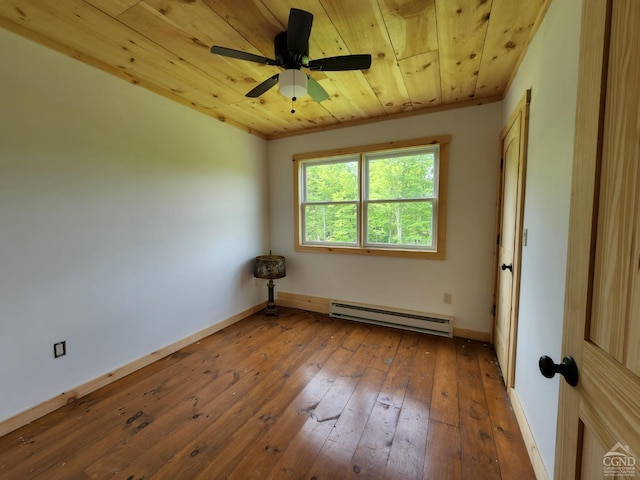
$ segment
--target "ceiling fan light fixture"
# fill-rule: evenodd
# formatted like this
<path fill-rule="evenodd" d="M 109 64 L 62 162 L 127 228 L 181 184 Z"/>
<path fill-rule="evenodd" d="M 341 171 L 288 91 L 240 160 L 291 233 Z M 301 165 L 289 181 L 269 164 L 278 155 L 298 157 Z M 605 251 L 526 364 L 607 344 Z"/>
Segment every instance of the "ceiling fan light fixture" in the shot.
<path fill-rule="evenodd" d="M 299 98 L 307 94 L 307 76 L 299 70 L 295 69 L 287 69 L 279 74 L 279 92 L 284 96 L 290 98 Z"/>
<path fill-rule="evenodd" d="M 257 98 L 279 83 L 279 93 L 292 101 L 292 113 L 295 113 L 294 102 L 308 93 L 313 100 L 320 102 L 328 99 L 329 95 L 315 79 L 302 72 L 301 68 L 306 68 L 312 71 L 342 71 L 365 70 L 371 66 L 371 54 L 346 55 L 309 60 L 309 42 L 313 21 L 313 14 L 296 8 L 290 8 L 287 30 L 277 34 L 274 39 L 275 60 L 239 50 L 214 45 L 211 49 L 211 53 L 231 58 L 279 67 L 285 69 L 281 73 L 273 75 L 256 86 L 245 95 L 250 98 Z"/>

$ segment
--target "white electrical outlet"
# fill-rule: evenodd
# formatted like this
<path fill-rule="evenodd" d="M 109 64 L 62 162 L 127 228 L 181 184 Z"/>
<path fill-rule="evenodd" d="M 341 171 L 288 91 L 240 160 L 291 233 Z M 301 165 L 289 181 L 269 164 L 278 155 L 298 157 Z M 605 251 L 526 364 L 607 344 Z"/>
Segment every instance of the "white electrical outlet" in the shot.
<path fill-rule="evenodd" d="M 62 356 L 66 355 L 66 341 L 62 341 L 54 344 L 54 358 L 58 358 Z"/>
<path fill-rule="evenodd" d="M 444 293 L 444 297 L 443 300 L 445 304 L 452 304 L 452 294 L 450 293 Z"/>

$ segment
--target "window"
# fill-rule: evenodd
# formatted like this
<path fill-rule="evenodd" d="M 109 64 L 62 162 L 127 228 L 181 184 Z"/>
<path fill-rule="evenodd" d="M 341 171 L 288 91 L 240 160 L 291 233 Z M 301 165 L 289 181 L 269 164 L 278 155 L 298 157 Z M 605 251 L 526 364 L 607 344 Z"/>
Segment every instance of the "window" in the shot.
<path fill-rule="evenodd" d="M 319 152 L 295 155 L 294 162 L 296 183 L 295 200 L 298 207 L 295 216 L 295 245 L 297 251 L 318 251 L 443 259 L 445 250 L 446 184 L 449 136 L 375 145 L 337 151 Z"/>

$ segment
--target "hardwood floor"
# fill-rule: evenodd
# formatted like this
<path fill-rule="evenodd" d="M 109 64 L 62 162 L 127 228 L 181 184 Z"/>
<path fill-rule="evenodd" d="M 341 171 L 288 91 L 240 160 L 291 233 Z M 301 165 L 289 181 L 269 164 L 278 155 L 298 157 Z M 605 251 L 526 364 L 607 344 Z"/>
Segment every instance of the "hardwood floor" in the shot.
<path fill-rule="evenodd" d="M 531 479 L 535 478 L 490 345 L 478 342 L 443 338 L 329 318 L 324 315 L 283 308 L 279 319 L 252 316 L 0 438 L 0 478 L 5 479 L 213 479 L 327 479 L 358 478 L 381 479 Z"/>

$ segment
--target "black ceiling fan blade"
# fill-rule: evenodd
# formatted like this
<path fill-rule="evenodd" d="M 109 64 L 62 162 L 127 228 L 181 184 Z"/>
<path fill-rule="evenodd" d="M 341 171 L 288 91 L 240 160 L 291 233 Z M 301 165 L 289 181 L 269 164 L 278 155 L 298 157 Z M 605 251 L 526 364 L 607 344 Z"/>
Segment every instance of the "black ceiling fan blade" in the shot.
<path fill-rule="evenodd" d="M 268 58 L 233 49 L 228 48 L 219 46 L 212 46 L 211 49 L 211 53 L 224 56 L 258 63 L 270 65 L 277 65 L 276 61 Z"/>
<path fill-rule="evenodd" d="M 308 68 L 312 70 L 334 71 L 365 70 L 371 67 L 371 55 L 367 54 L 359 54 L 357 55 L 351 55 L 331 57 L 313 60 L 309 61 Z"/>
<path fill-rule="evenodd" d="M 278 83 L 279 74 L 276 74 L 261 83 L 254 88 L 245 95 L 247 97 L 254 98 L 258 97 L 267 91 L 271 88 Z"/>
<path fill-rule="evenodd" d="M 308 94 L 317 102 L 319 103 L 329 98 L 329 95 L 323 87 L 311 76 L 307 75 L 308 80 L 307 85 Z"/>
<path fill-rule="evenodd" d="M 296 52 L 305 56 L 308 56 L 308 46 L 313 20 L 313 16 L 311 13 L 295 8 L 291 8 L 289 16 L 287 31 L 287 50 Z"/>

